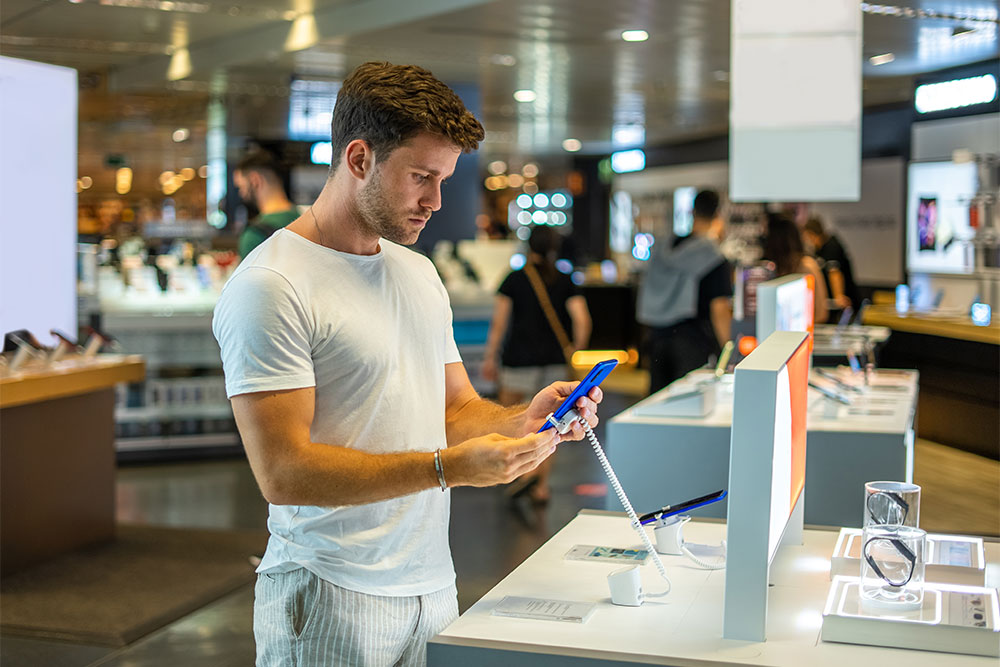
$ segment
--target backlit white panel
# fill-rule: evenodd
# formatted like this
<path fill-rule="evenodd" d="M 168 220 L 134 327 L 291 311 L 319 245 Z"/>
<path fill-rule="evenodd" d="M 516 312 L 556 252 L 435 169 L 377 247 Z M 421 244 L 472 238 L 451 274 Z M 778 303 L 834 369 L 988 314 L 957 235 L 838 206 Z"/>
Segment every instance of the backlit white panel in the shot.
<path fill-rule="evenodd" d="M 859 4 L 827 0 L 753 0 L 753 2 L 734 2 L 733 29 L 743 35 L 756 34 L 767 34 L 772 35 L 788 33 L 854 31 L 860 20 Z"/>
<path fill-rule="evenodd" d="M 732 94 L 731 111 L 742 127 L 801 127 L 857 124 L 861 111 L 860 69 L 836 66 L 857 59 L 857 42 L 854 36 L 841 35 L 820 39 L 803 34 L 803 36 L 740 40 L 733 44 Z M 821 67 L 822 75 L 817 74 L 817 63 L 826 63 L 832 66 Z M 780 82 L 795 82 L 793 86 L 785 86 Z"/>
<path fill-rule="evenodd" d="M 732 4 L 730 120 L 730 201 L 857 201 L 860 197 L 861 48 L 861 7 L 851 0 L 734 0 Z"/>
<path fill-rule="evenodd" d="M 73 335 L 77 328 L 76 276 L 77 72 L 72 69 L 0 56 L 0 234 L 0 333 L 18 329 L 29 329 L 43 343 L 51 343 L 50 329 L 56 328 Z"/>

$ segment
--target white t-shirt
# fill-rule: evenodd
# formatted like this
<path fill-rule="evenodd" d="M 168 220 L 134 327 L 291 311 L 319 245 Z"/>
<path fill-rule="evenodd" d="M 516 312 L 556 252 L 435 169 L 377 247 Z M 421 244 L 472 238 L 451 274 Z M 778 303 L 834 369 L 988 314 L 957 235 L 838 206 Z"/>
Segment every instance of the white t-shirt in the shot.
<path fill-rule="evenodd" d="M 429 259 L 396 244 L 380 239 L 380 252 L 370 257 L 343 253 L 319 245 L 283 228 L 249 254 L 226 283 L 215 310 L 213 331 L 221 346 L 228 395 L 315 386 L 315 413 L 310 435 L 313 442 L 341 445 L 372 453 L 431 451 L 445 447 L 445 364 L 461 361 L 452 330 L 452 315 L 446 291 Z M 448 542 L 450 493 L 434 488 L 416 494 L 358 506 L 329 507 L 270 505 L 268 525 L 271 536 L 258 572 L 286 571 L 302 567 L 341 587 L 369 594 L 403 596 L 427 594 L 448 587 L 456 580 Z"/>

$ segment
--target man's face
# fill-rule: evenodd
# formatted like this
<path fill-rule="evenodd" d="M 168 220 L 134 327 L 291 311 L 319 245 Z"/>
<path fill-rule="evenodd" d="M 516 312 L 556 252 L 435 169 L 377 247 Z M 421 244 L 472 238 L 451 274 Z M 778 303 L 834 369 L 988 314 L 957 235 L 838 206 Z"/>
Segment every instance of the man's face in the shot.
<path fill-rule="evenodd" d="M 234 171 L 233 176 L 233 180 L 240 197 L 244 203 L 257 205 L 256 196 L 257 192 L 252 181 L 253 172 L 249 172 L 245 173 L 240 171 Z"/>
<path fill-rule="evenodd" d="M 404 245 L 413 245 L 433 212 L 441 208 L 441 186 L 452 174 L 461 151 L 448 139 L 428 133 L 421 133 L 394 150 L 387 158 L 375 165 L 368 183 L 362 188 L 357 201 L 358 218 L 366 230 L 390 241 Z"/>

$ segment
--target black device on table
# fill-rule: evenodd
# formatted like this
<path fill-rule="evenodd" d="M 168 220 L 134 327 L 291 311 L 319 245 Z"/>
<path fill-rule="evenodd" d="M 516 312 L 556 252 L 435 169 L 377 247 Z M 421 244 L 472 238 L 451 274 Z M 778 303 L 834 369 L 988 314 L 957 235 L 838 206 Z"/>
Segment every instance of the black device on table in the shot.
<path fill-rule="evenodd" d="M 719 491 L 672 505 L 668 505 L 656 511 L 639 516 L 640 525 L 645 525 L 657 520 L 678 514 L 722 500 L 727 496 L 727 490 L 719 490 Z"/>

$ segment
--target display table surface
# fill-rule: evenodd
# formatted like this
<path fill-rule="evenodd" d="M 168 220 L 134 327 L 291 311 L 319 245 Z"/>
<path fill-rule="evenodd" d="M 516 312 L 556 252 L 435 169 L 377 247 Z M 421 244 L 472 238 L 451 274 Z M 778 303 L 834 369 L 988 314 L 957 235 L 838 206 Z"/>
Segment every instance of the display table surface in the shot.
<path fill-rule="evenodd" d="M 862 516 L 862 491 L 866 481 L 882 479 L 912 481 L 915 412 L 918 374 L 914 371 L 874 371 L 866 388 L 861 376 L 842 368 L 832 370 L 845 382 L 865 389 L 863 393 L 845 392 L 852 404 L 846 406 L 822 395 L 814 389 L 809 389 L 805 514 L 806 524 L 859 527 Z M 644 408 L 665 399 L 670 393 L 691 386 L 710 375 L 707 371 L 696 371 L 610 419 L 606 431 L 606 449 L 610 461 L 636 510 L 641 513 L 728 487 L 733 395 L 732 374 L 714 385 L 715 407 L 707 415 L 695 417 L 643 416 Z M 726 517 L 726 500 L 698 510 L 699 516 Z M 615 495 L 608 494 L 606 509 L 617 511 L 621 508 Z M 813 376 L 820 385 L 832 386 L 813 369 Z"/>
<path fill-rule="evenodd" d="M 93 360 L 69 359 L 47 369 L 39 364 L 0 378 L 0 565 L 3 575 L 81 547 L 109 540 L 114 537 L 115 460 L 114 437 L 114 387 L 117 383 L 143 380 L 145 363 L 139 356 L 99 355 Z"/>
<path fill-rule="evenodd" d="M 914 368 L 920 371 L 921 383 L 919 436 L 923 438 L 995 459 L 1000 458 L 1000 388 L 1000 317 L 994 317 L 992 326 L 976 327 L 965 314 L 947 317 L 940 311 L 933 313 L 912 312 L 900 317 L 893 307 L 884 305 L 865 309 L 864 322 L 890 326 L 895 332 L 879 354 L 882 365 L 898 368 Z"/>
<path fill-rule="evenodd" d="M 682 666 L 763 665 L 778 667 L 844 667 L 848 665 L 905 665 L 913 667 L 996 665 L 995 659 L 980 657 L 820 642 L 822 612 L 830 585 L 830 560 L 839 532 L 806 529 L 803 546 L 782 546 L 771 567 L 766 643 L 756 643 L 722 639 L 725 570 L 709 571 L 698 569 L 683 556 L 661 556 L 673 586 L 667 597 L 648 599 L 640 608 L 611 605 L 606 576 L 621 564 L 563 560 L 564 554 L 577 544 L 632 547 L 642 546 L 624 514 L 583 511 L 501 582 L 428 644 L 428 664 L 432 667 L 449 665 L 488 667 L 504 665 L 540 666 L 657 664 Z M 491 611 L 506 595 L 596 603 L 596 612 L 583 624 L 491 616 Z M 725 537 L 725 523 L 694 520 L 685 526 L 685 538 L 689 543 L 716 544 Z M 650 560 L 641 569 L 643 590 L 650 594 L 665 590 L 665 584 Z M 1000 544 L 987 543 L 987 562 L 996 563 L 1000 557 Z"/>
<path fill-rule="evenodd" d="M 990 326 L 975 326 L 967 314 L 957 315 L 947 315 L 942 313 L 913 311 L 903 315 L 898 314 L 894 306 L 884 305 L 873 305 L 865 310 L 863 320 L 865 324 L 888 327 L 893 330 L 978 342 L 1000 345 L 1000 318 L 995 318 Z"/>
<path fill-rule="evenodd" d="M 49 366 L 32 364 L 17 372 L 11 373 L 5 371 L 0 377 L 0 408 L 7 408 L 30 403 L 83 394 L 109 387 L 121 382 L 141 381 L 146 373 L 143 357 L 136 355 L 107 355 L 97 356 L 90 360 L 71 357 Z"/>

